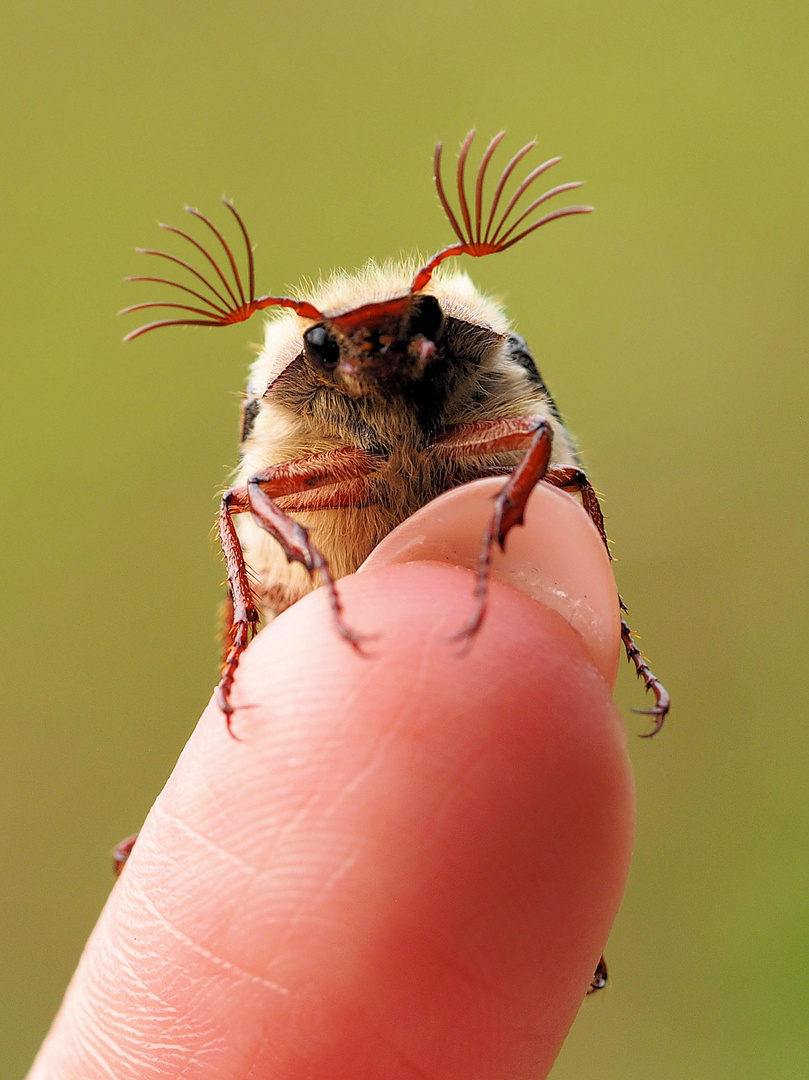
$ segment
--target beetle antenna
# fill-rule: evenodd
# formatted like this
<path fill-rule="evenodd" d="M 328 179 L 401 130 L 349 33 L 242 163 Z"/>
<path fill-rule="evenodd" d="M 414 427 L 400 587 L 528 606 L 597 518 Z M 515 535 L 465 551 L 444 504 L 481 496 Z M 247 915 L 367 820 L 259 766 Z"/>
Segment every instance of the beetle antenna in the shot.
<path fill-rule="evenodd" d="M 223 315 L 227 313 L 227 309 L 215 304 L 208 298 L 187 286 L 172 281 L 168 279 L 150 276 L 136 275 L 138 276 L 128 276 L 123 279 L 128 282 L 135 282 L 139 281 L 163 284 L 183 291 L 193 296 L 201 301 L 214 311 Z M 132 310 L 128 307 L 127 311 Z"/>
<path fill-rule="evenodd" d="M 482 227 L 484 200 L 484 183 L 488 166 L 505 133 L 500 131 L 490 142 L 482 157 L 475 183 L 475 210 L 473 222 L 466 190 L 465 172 L 468 155 L 475 133 L 474 128 L 465 138 L 460 148 L 456 176 L 461 225 L 446 195 L 441 174 L 442 143 L 438 143 L 434 156 L 434 178 L 439 199 L 446 216 L 459 242 L 435 254 L 418 273 L 411 287 L 411 292 L 418 292 L 426 286 L 438 265 L 449 257 L 466 254 L 478 257 L 506 250 L 543 225 L 560 217 L 592 212 L 591 206 L 568 206 L 544 215 L 513 236 L 516 229 L 540 206 L 558 194 L 580 187 L 582 182 L 569 182 L 552 188 L 536 199 L 515 220 L 509 221 L 521 197 L 538 178 L 562 159 L 555 157 L 534 168 L 518 186 L 502 213 L 496 217 L 500 201 L 507 182 L 518 164 L 537 143 L 533 140 L 520 149 L 507 164 L 496 186 L 484 231 Z"/>
<path fill-rule="evenodd" d="M 463 141 L 459 153 L 456 177 L 458 196 L 465 227 L 465 236 L 471 237 L 473 233 L 465 189 L 465 168 L 469 150 L 476 131 L 472 129 Z"/>
<path fill-rule="evenodd" d="M 247 303 L 247 298 L 245 294 L 237 264 L 230 247 L 221 233 L 206 216 L 194 208 L 186 206 L 186 211 L 204 223 L 213 233 L 219 241 L 224 251 L 229 262 L 238 293 L 242 304 Z M 250 246 L 248 242 L 248 251 L 250 251 Z M 223 200 L 226 204 L 228 200 Z"/>
<path fill-rule="evenodd" d="M 476 188 L 476 220 L 477 236 L 480 240 L 481 232 L 481 222 L 483 199 L 483 187 L 486 173 L 491 158 L 505 135 L 504 129 L 492 139 L 483 156 L 477 177 Z M 486 232 L 486 240 L 496 204 L 494 203 L 491 210 Z"/>
<path fill-rule="evenodd" d="M 502 174 L 498 182 L 490 210 L 486 231 L 484 238 L 484 242 L 488 242 L 493 221 L 499 202 L 506 184 L 513 171 L 522 159 L 533 149 L 536 144 L 536 140 L 532 140 L 516 153 L 509 162 Z"/>
<path fill-rule="evenodd" d="M 190 295 L 206 306 L 200 307 L 167 301 L 154 301 L 136 304 L 123 309 L 119 315 L 154 308 L 166 308 L 201 317 L 163 319 L 143 325 L 125 336 L 124 341 L 130 341 L 149 331 L 163 326 L 182 325 L 222 326 L 247 320 L 257 311 L 273 306 L 289 307 L 302 317 L 319 320 L 323 318 L 322 313 L 308 302 L 286 297 L 265 296 L 256 298 L 254 258 L 248 232 L 241 217 L 229 199 L 222 200 L 235 218 L 244 241 L 247 259 L 247 291 L 233 250 L 220 230 L 204 215 L 194 208 L 186 207 L 186 211 L 199 220 L 214 234 L 223 249 L 233 280 L 231 284 L 224 270 L 207 248 L 185 231 L 170 225 L 161 224 L 161 228 L 181 237 L 197 249 L 213 269 L 220 284 L 216 284 L 188 262 L 164 251 L 138 248 L 137 252 L 165 259 L 178 265 L 198 279 L 215 296 L 215 300 L 185 285 L 167 278 L 137 275 L 125 278 L 129 281 L 147 281 L 166 285 Z"/>
<path fill-rule="evenodd" d="M 250 298 L 255 296 L 255 269 L 252 245 L 243 220 L 230 200 L 226 198 L 221 198 L 223 203 L 235 218 L 238 224 L 243 237 L 248 261 L 249 291 Z"/>
<path fill-rule="evenodd" d="M 207 249 L 189 234 L 181 229 L 161 222 L 160 227 L 165 230 L 179 236 L 191 244 L 199 251 L 212 267 L 224 287 L 232 305 L 238 306 L 239 302 L 222 269 Z M 192 208 L 186 207 L 187 212 L 192 212 Z"/>
<path fill-rule="evenodd" d="M 229 309 L 229 301 L 209 280 L 186 261 L 168 253 L 152 249 L 136 248 L 136 252 L 166 259 L 186 269 L 205 285 L 220 301 L 224 306 L 225 311 Z M 168 281 L 171 286 L 179 288 L 184 288 L 176 282 Z M 139 280 L 138 276 L 124 280 Z M 214 306 L 210 300 L 206 302 Z"/>
<path fill-rule="evenodd" d="M 443 143 L 439 142 L 436 147 L 434 154 L 434 180 L 439 198 L 446 215 L 458 239 L 463 243 L 465 238 L 464 234 L 459 225 L 444 190 L 441 172 L 441 157 L 443 149 Z"/>

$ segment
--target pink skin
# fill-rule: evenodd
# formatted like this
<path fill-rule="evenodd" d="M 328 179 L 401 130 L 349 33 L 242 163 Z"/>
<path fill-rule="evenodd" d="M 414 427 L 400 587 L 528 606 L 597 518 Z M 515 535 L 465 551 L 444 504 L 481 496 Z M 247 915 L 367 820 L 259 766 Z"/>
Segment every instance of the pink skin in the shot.
<path fill-rule="evenodd" d="M 585 994 L 621 899 L 630 860 L 634 806 L 624 727 L 610 696 L 620 642 L 616 605 L 607 558 L 590 522 L 568 495 L 540 486 L 499 570 L 531 593 L 555 596 L 555 611 L 495 579 L 486 622 L 463 658 L 449 638 L 470 616 L 474 579 L 468 570 L 440 563 L 450 551 L 474 550 L 496 481 L 483 481 L 439 499 L 381 545 L 360 573 L 340 583 L 351 627 L 377 635 L 360 657 L 334 633 L 322 589 L 301 601 L 260 634 L 243 658 L 234 689 L 236 741 L 228 737 L 221 712 L 209 705 L 150 816 L 93 934 L 29 1080 L 208 1080 L 371 1080 L 536 1080 L 547 1075 Z M 439 562 L 401 562 L 407 552 Z M 573 614 L 588 643 L 559 612 Z M 550 585 L 535 564 L 552 568 Z"/>

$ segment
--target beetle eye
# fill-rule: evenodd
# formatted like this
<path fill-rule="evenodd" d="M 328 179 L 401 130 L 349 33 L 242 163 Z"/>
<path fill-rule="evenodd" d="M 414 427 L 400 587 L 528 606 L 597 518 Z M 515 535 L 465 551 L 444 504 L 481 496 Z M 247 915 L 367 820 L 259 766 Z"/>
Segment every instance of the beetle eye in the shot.
<path fill-rule="evenodd" d="M 428 340 L 436 342 L 440 339 L 444 324 L 444 314 L 437 299 L 431 295 L 421 297 L 411 319 L 410 332 L 413 336 L 421 335 Z"/>
<path fill-rule="evenodd" d="M 307 330 L 303 335 L 305 356 L 310 365 L 317 370 L 331 372 L 337 365 L 340 355 L 340 348 L 336 339 L 321 325 L 315 325 Z"/>

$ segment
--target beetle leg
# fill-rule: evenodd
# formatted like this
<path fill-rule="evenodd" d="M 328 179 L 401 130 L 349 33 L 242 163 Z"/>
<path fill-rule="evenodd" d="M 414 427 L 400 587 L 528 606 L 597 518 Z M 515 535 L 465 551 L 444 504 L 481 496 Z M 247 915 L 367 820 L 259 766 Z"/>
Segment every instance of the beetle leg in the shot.
<path fill-rule="evenodd" d="M 486 458 L 497 454 L 528 449 L 539 427 L 548 423 L 544 418 L 530 417 L 506 418 L 479 421 L 450 427 L 430 445 L 428 453 L 439 460 L 458 461 L 474 458 Z M 504 467 L 503 472 L 511 473 L 511 468 Z"/>
<path fill-rule="evenodd" d="M 342 489 L 359 479 L 366 477 L 378 467 L 378 461 L 364 450 L 354 447 L 344 447 L 294 461 L 269 466 L 249 479 L 246 485 L 231 489 L 223 495 L 219 515 L 220 540 L 226 563 L 232 608 L 232 617 L 225 633 L 226 651 L 216 697 L 231 730 L 230 717 L 233 711 L 230 695 L 235 674 L 241 655 L 255 631 L 260 615 L 249 582 L 247 568 L 233 520 L 233 514 L 250 512 L 257 524 L 276 539 L 290 562 L 299 562 L 313 575 L 318 572 L 328 590 L 335 624 L 339 634 L 357 648 L 362 639 L 345 624 L 338 593 L 326 560 L 310 540 L 307 529 L 292 518 L 277 505 L 275 498 L 309 492 L 315 489 L 333 487 L 331 498 L 325 492 L 316 505 L 321 507 L 345 505 L 346 494 Z"/>
<path fill-rule="evenodd" d="M 641 651 L 636 644 L 626 619 L 622 615 L 621 622 L 622 638 L 628 660 L 633 663 L 638 677 L 643 680 L 646 690 L 651 690 L 655 697 L 655 704 L 652 708 L 644 710 L 638 709 L 633 710 L 638 714 L 651 716 L 653 724 L 652 730 L 640 737 L 648 738 L 657 734 L 663 725 L 670 708 L 670 696 L 666 689 L 653 673 L 646 662 Z M 625 610 L 622 602 L 621 607 Z"/>
<path fill-rule="evenodd" d="M 440 459 L 455 460 L 472 457 L 483 457 L 528 447 L 528 452 L 510 478 L 498 500 L 498 507 L 483 541 L 477 591 L 478 606 L 472 621 L 456 636 L 469 639 L 479 627 L 485 615 L 486 597 L 492 548 L 495 540 L 503 546 L 505 537 L 512 526 L 521 522 L 527 497 L 540 480 L 580 496 L 585 510 L 597 529 L 610 558 L 609 546 L 599 500 L 584 471 L 577 467 L 542 467 L 541 453 L 531 465 L 532 452 L 538 452 L 545 436 L 539 422 L 535 418 L 483 421 L 451 429 L 431 447 L 431 452 Z M 626 619 L 622 617 L 621 625 L 622 639 L 628 660 L 632 662 L 638 676 L 655 696 L 655 705 L 649 710 L 635 710 L 654 718 L 654 728 L 643 738 L 656 734 L 662 726 L 670 707 L 670 695 L 652 672 L 635 642 Z M 515 502 L 510 511 L 511 516 L 503 516 L 500 506 L 502 500 Z M 550 427 L 546 430 L 550 455 Z M 627 610 L 619 596 L 621 611 Z"/>
<path fill-rule="evenodd" d="M 122 870 L 132 851 L 138 838 L 138 834 L 133 834 L 117 844 L 112 853 L 113 866 L 116 878 L 121 874 Z"/>
<path fill-rule="evenodd" d="M 496 542 L 504 551 L 505 541 L 511 528 L 522 523 L 526 504 L 533 489 L 547 474 L 552 445 L 552 430 L 548 419 L 527 417 L 503 419 L 460 426 L 447 433 L 432 446 L 431 452 L 440 458 L 451 459 L 482 457 L 527 448 L 519 464 L 509 475 L 503 488 L 495 500 L 495 509 L 483 538 L 479 560 L 476 594 L 476 608 L 472 617 L 455 637 L 468 642 L 477 631 L 485 617 L 488 598 L 488 585 L 493 548 Z"/>
<path fill-rule="evenodd" d="M 599 960 L 592 980 L 590 986 L 587 991 L 587 997 L 604 988 L 607 984 L 608 980 L 608 972 L 606 962 L 603 956 Z"/>
<path fill-rule="evenodd" d="M 227 490 L 221 501 L 219 515 L 219 527 L 220 541 L 226 563 L 230 597 L 225 630 L 225 653 L 219 682 L 215 691 L 217 703 L 225 715 L 229 733 L 233 735 L 230 717 L 233 710 L 229 700 L 233 679 L 241 655 L 255 631 L 259 618 L 259 614 L 249 581 L 246 563 L 233 521 L 233 514 L 247 511 L 249 507 L 246 487 Z"/>
<path fill-rule="evenodd" d="M 603 515 L 597 495 L 582 469 L 578 467 L 555 467 L 548 470 L 543 480 L 549 484 L 571 493 L 576 493 L 580 495 L 583 507 L 598 531 L 611 561 L 612 559 L 604 523 Z"/>
<path fill-rule="evenodd" d="M 643 680 L 646 690 L 654 692 L 655 704 L 650 710 L 633 710 L 641 714 L 653 717 L 654 726 L 650 732 L 642 736 L 646 738 L 655 735 L 662 727 L 670 707 L 670 696 L 663 685 L 652 672 L 635 642 L 626 619 L 621 615 L 621 634 L 628 661 L 633 663 L 637 676 Z M 555 468 L 549 470 L 544 479 L 549 483 L 568 491 L 580 493 L 584 507 L 599 532 L 611 559 L 601 508 L 596 494 L 582 470 L 577 468 Z M 619 602 L 623 613 L 626 609 L 619 595 Z"/>

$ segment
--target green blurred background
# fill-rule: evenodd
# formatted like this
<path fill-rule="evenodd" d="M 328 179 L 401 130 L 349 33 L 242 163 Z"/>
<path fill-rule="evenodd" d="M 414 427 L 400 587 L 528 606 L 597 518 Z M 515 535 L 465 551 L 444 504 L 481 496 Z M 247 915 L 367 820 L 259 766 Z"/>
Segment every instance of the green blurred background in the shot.
<path fill-rule="evenodd" d="M 552 182 L 584 177 L 596 215 L 556 224 L 501 257 L 467 266 L 481 286 L 504 296 L 579 440 L 606 507 L 620 585 L 645 648 L 674 696 L 674 715 L 652 743 L 631 739 L 639 796 L 638 844 L 630 887 L 609 947 L 612 987 L 584 1007 L 553 1074 L 556 1080 L 805 1077 L 809 1071 L 805 646 L 806 175 L 807 9 L 805 3 L 521 3 L 297 4 L 34 3 L 4 5 L 0 17 L 3 100 L 3 288 L 4 656 L 0 918 L 0 1076 L 21 1076 L 32 1059 L 111 884 L 107 849 L 140 824 L 207 699 L 217 674 L 216 620 L 223 571 L 212 532 L 217 496 L 234 461 L 238 403 L 256 325 L 220 333 L 171 329 L 123 347 L 120 337 L 137 322 L 113 317 L 116 309 L 150 295 L 121 281 L 125 274 L 159 272 L 131 249 L 163 242 L 156 220 L 183 224 L 186 201 L 219 216 L 222 192 L 235 198 L 257 243 L 258 289 L 271 292 L 335 266 L 444 246 L 451 238 L 432 191 L 430 155 L 438 137 L 453 150 L 473 123 L 485 138 L 507 126 L 507 152 L 538 135 L 538 156 L 566 155 Z M 645 727 L 629 710 L 643 698 L 627 668 L 617 690 L 632 733 Z"/>

